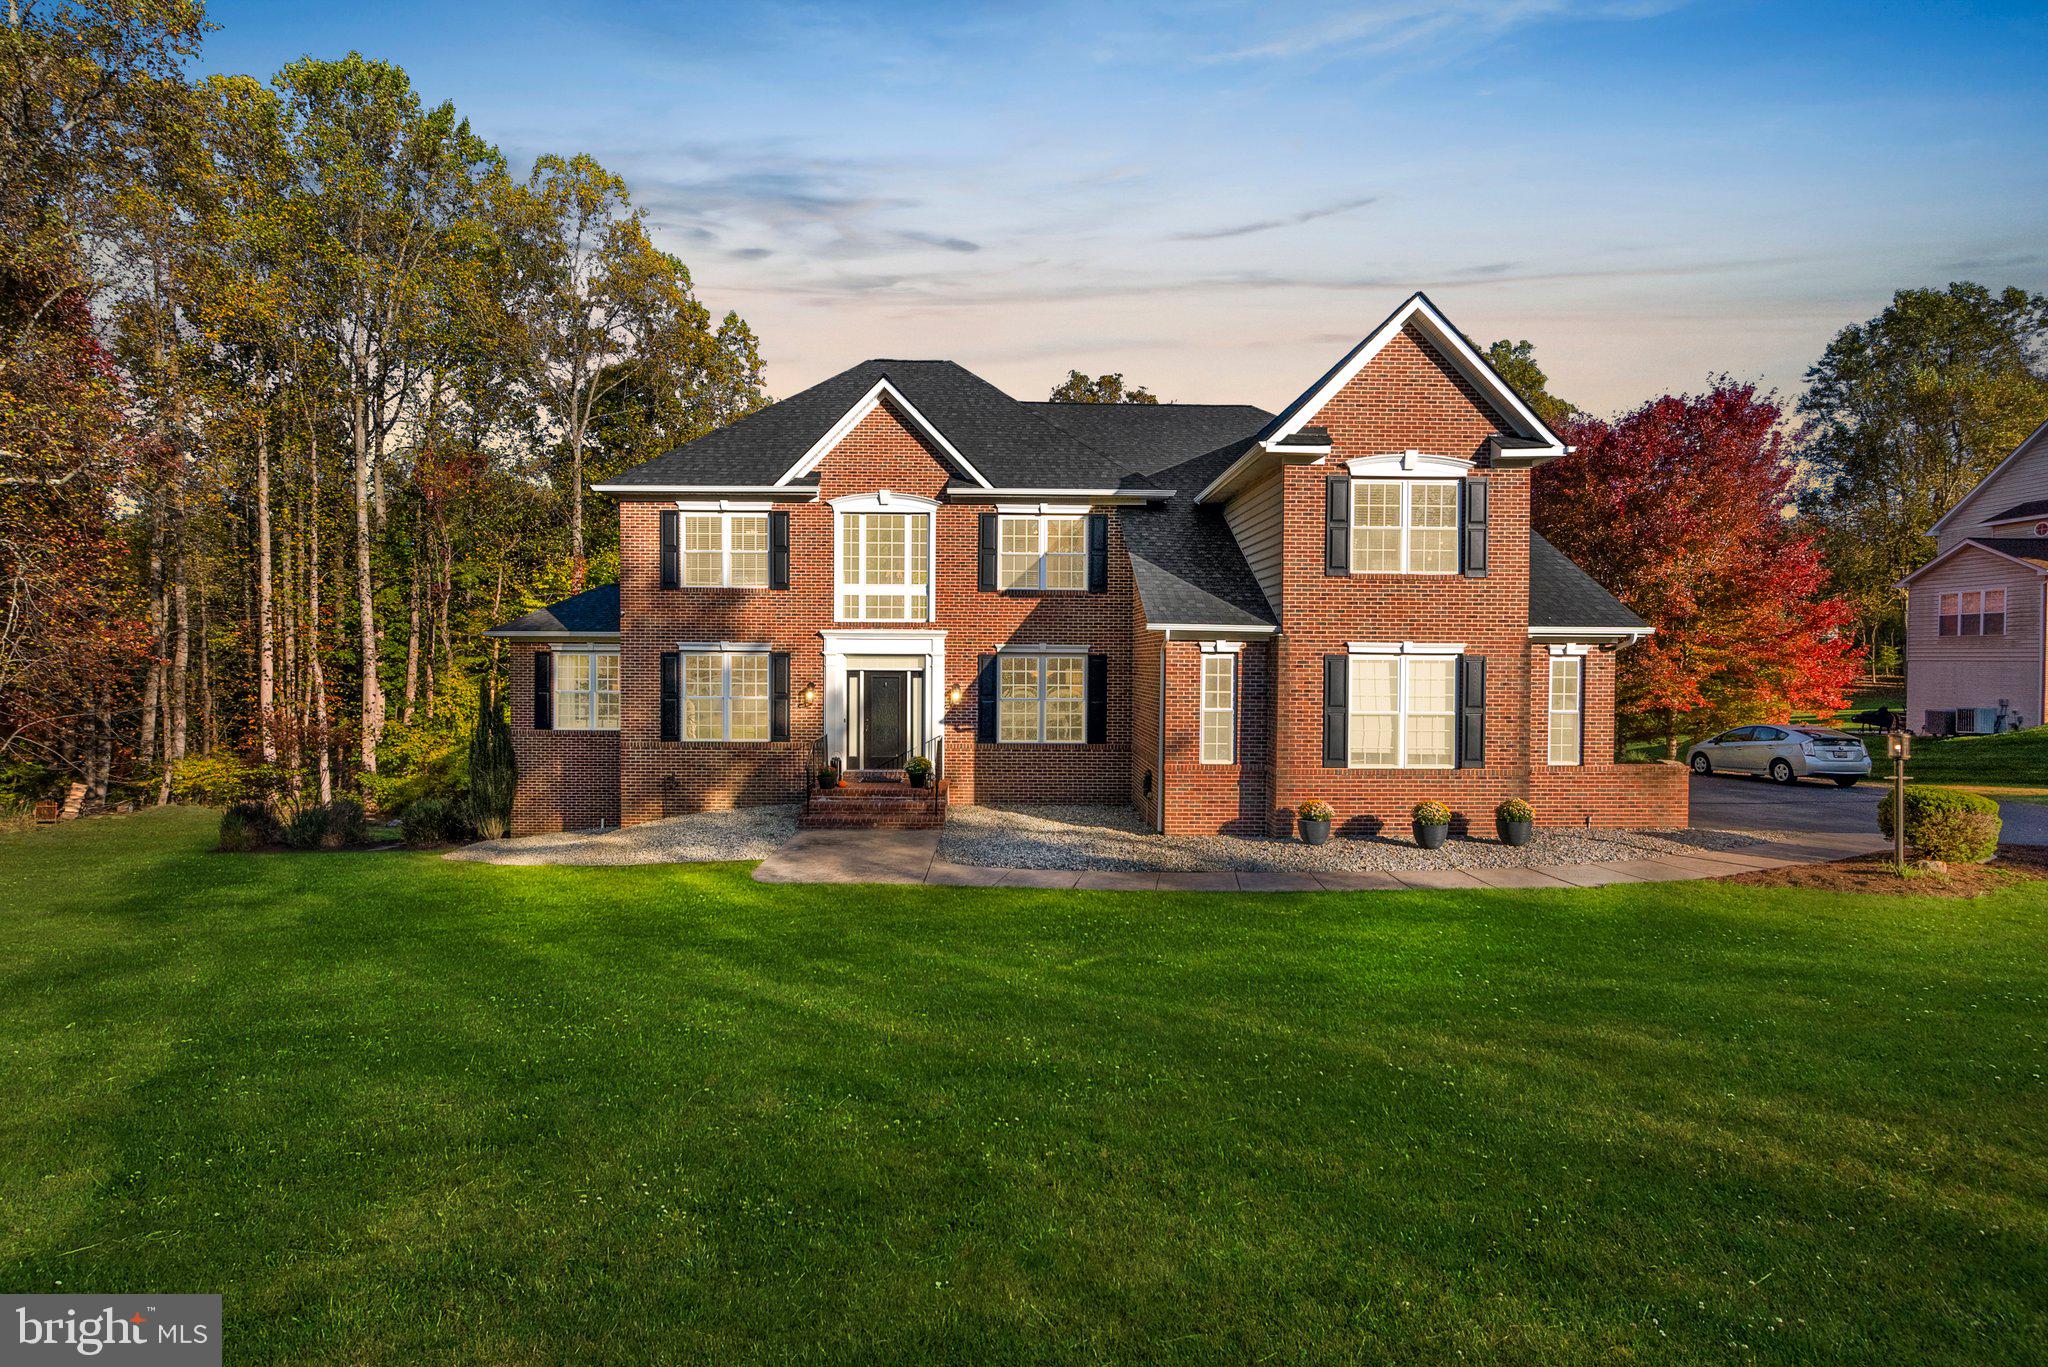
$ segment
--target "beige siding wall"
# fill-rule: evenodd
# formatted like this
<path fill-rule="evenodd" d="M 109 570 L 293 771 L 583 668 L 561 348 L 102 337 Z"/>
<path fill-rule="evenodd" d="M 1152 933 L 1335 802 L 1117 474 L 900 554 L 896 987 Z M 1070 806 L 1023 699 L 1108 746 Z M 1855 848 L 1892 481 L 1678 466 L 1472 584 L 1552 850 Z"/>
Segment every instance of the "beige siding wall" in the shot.
<path fill-rule="evenodd" d="M 1226 506 L 1225 515 L 1230 528 L 1270 605 L 1278 612 L 1282 603 L 1283 523 L 1284 504 L 1281 477 L 1277 474 L 1235 498 Z"/>
<path fill-rule="evenodd" d="M 2034 570 L 1982 549 L 1968 549 L 1913 582 L 1908 599 L 1908 722 L 1916 730 L 1924 728 L 1926 711 L 1995 706 L 2004 697 L 2029 726 L 2043 721 L 2043 579 Z M 1939 636 L 1939 599 L 1944 592 L 2003 588 L 2008 596 L 2003 637 Z"/>
<path fill-rule="evenodd" d="M 1943 529 L 1937 540 L 1937 553 L 1945 552 L 1964 539 L 1994 534 L 1984 519 L 2019 504 L 2048 497 L 2048 427 L 2030 437 L 2013 460 L 1979 486 L 1959 504 L 1956 519 Z M 2004 527 L 1996 535 L 2031 535 L 2031 523 L 2024 527 Z"/>

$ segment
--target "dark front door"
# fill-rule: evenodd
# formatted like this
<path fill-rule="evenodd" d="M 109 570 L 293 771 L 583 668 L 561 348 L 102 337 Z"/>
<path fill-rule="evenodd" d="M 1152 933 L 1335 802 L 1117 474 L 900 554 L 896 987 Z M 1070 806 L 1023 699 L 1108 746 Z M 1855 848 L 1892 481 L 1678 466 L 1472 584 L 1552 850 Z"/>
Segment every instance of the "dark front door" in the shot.
<path fill-rule="evenodd" d="M 861 735 L 862 767 L 872 769 L 900 769 L 908 757 L 909 674 L 902 671 L 868 671 L 863 673 Z"/>

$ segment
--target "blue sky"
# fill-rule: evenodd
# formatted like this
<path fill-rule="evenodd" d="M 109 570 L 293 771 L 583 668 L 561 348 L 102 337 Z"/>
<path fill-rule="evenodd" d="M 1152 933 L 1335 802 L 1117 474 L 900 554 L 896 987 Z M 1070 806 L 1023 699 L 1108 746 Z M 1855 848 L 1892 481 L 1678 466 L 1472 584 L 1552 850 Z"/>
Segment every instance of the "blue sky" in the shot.
<path fill-rule="evenodd" d="M 1571 0 L 1375 0 L 1371 3 L 664 5 L 559 0 L 554 4 L 214 5 L 205 67 L 267 75 L 294 57 L 359 51 L 403 64 L 428 101 L 450 100 L 521 168 L 540 152 L 589 152 L 624 175 L 712 309 L 737 308 L 760 331 L 771 390 L 785 395 L 869 356 L 950 356 L 1021 397 L 1038 398 L 1068 369 L 1120 370 L 1169 399 L 1283 405 L 1412 289 L 1423 288 L 1472 337 L 1530 337 L 1560 393 L 1602 413 L 1727 372 L 1797 393 L 1803 371 L 1838 327 L 1873 315 L 1897 288 L 1967 278 L 2048 290 L 2048 7 Z"/>

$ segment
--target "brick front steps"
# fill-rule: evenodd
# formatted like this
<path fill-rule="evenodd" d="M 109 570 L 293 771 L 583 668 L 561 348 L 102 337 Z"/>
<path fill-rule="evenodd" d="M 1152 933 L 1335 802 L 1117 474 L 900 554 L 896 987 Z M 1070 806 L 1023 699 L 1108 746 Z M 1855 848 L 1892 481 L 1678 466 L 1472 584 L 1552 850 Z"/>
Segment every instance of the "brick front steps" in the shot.
<path fill-rule="evenodd" d="M 906 830 L 937 829 L 944 825 L 946 810 L 946 784 L 942 781 L 926 789 L 915 789 L 900 779 L 844 782 L 836 789 L 814 789 L 805 801 L 798 823 L 801 829 L 875 829 Z"/>

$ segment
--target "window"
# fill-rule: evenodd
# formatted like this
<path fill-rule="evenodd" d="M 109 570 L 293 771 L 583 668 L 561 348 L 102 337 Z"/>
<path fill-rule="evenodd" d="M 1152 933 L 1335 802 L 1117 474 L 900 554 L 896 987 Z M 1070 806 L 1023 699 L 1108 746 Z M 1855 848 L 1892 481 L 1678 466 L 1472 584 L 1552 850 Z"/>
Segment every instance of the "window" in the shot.
<path fill-rule="evenodd" d="M 708 513 L 684 513 L 681 518 L 682 584 L 686 587 L 767 587 L 769 582 L 769 519 L 767 514 Z"/>
<path fill-rule="evenodd" d="M 1454 480 L 1425 480 L 1357 479 L 1353 481 L 1352 566 L 1353 572 L 1456 574 L 1459 568 L 1458 549 L 1459 487 Z"/>
<path fill-rule="evenodd" d="M 1943 637 L 1960 636 L 2003 636 L 2006 594 L 2004 589 L 1988 589 L 1943 593 L 1939 595 L 1939 621 L 1938 634 Z"/>
<path fill-rule="evenodd" d="M 1201 763 L 1230 765 L 1235 762 L 1235 656 L 1221 653 L 1203 655 L 1200 727 Z"/>
<path fill-rule="evenodd" d="M 1074 655 L 1030 655 L 1005 653 L 998 659 L 998 741 L 1004 743 L 1036 742 L 1078 744 L 1086 740 L 1086 656 Z"/>
<path fill-rule="evenodd" d="M 1558 656 L 1549 660 L 1548 741 L 1548 762 L 1552 765 L 1577 765 L 1582 759 L 1582 719 L 1583 659 Z"/>
<path fill-rule="evenodd" d="M 1004 516 L 1000 519 L 998 584 L 1002 590 L 1087 590 L 1087 519 L 1081 515 L 1029 516 Z"/>
<path fill-rule="evenodd" d="M 1454 760 L 1457 663 L 1454 657 L 1427 657 L 1352 655 L 1348 665 L 1349 764 L 1353 767 L 1450 768 Z"/>
<path fill-rule="evenodd" d="M 686 741 L 767 741 L 770 737 L 770 654 L 764 651 L 737 653 L 687 653 L 682 657 L 683 710 L 682 739 Z"/>
<path fill-rule="evenodd" d="M 554 651 L 553 656 L 553 728 L 559 730 L 618 730 L 620 724 L 619 655 L 615 652 Z"/>
<path fill-rule="evenodd" d="M 840 526 L 840 619 L 850 621 L 923 621 L 930 616 L 930 513 L 859 512 L 842 514 Z"/>

